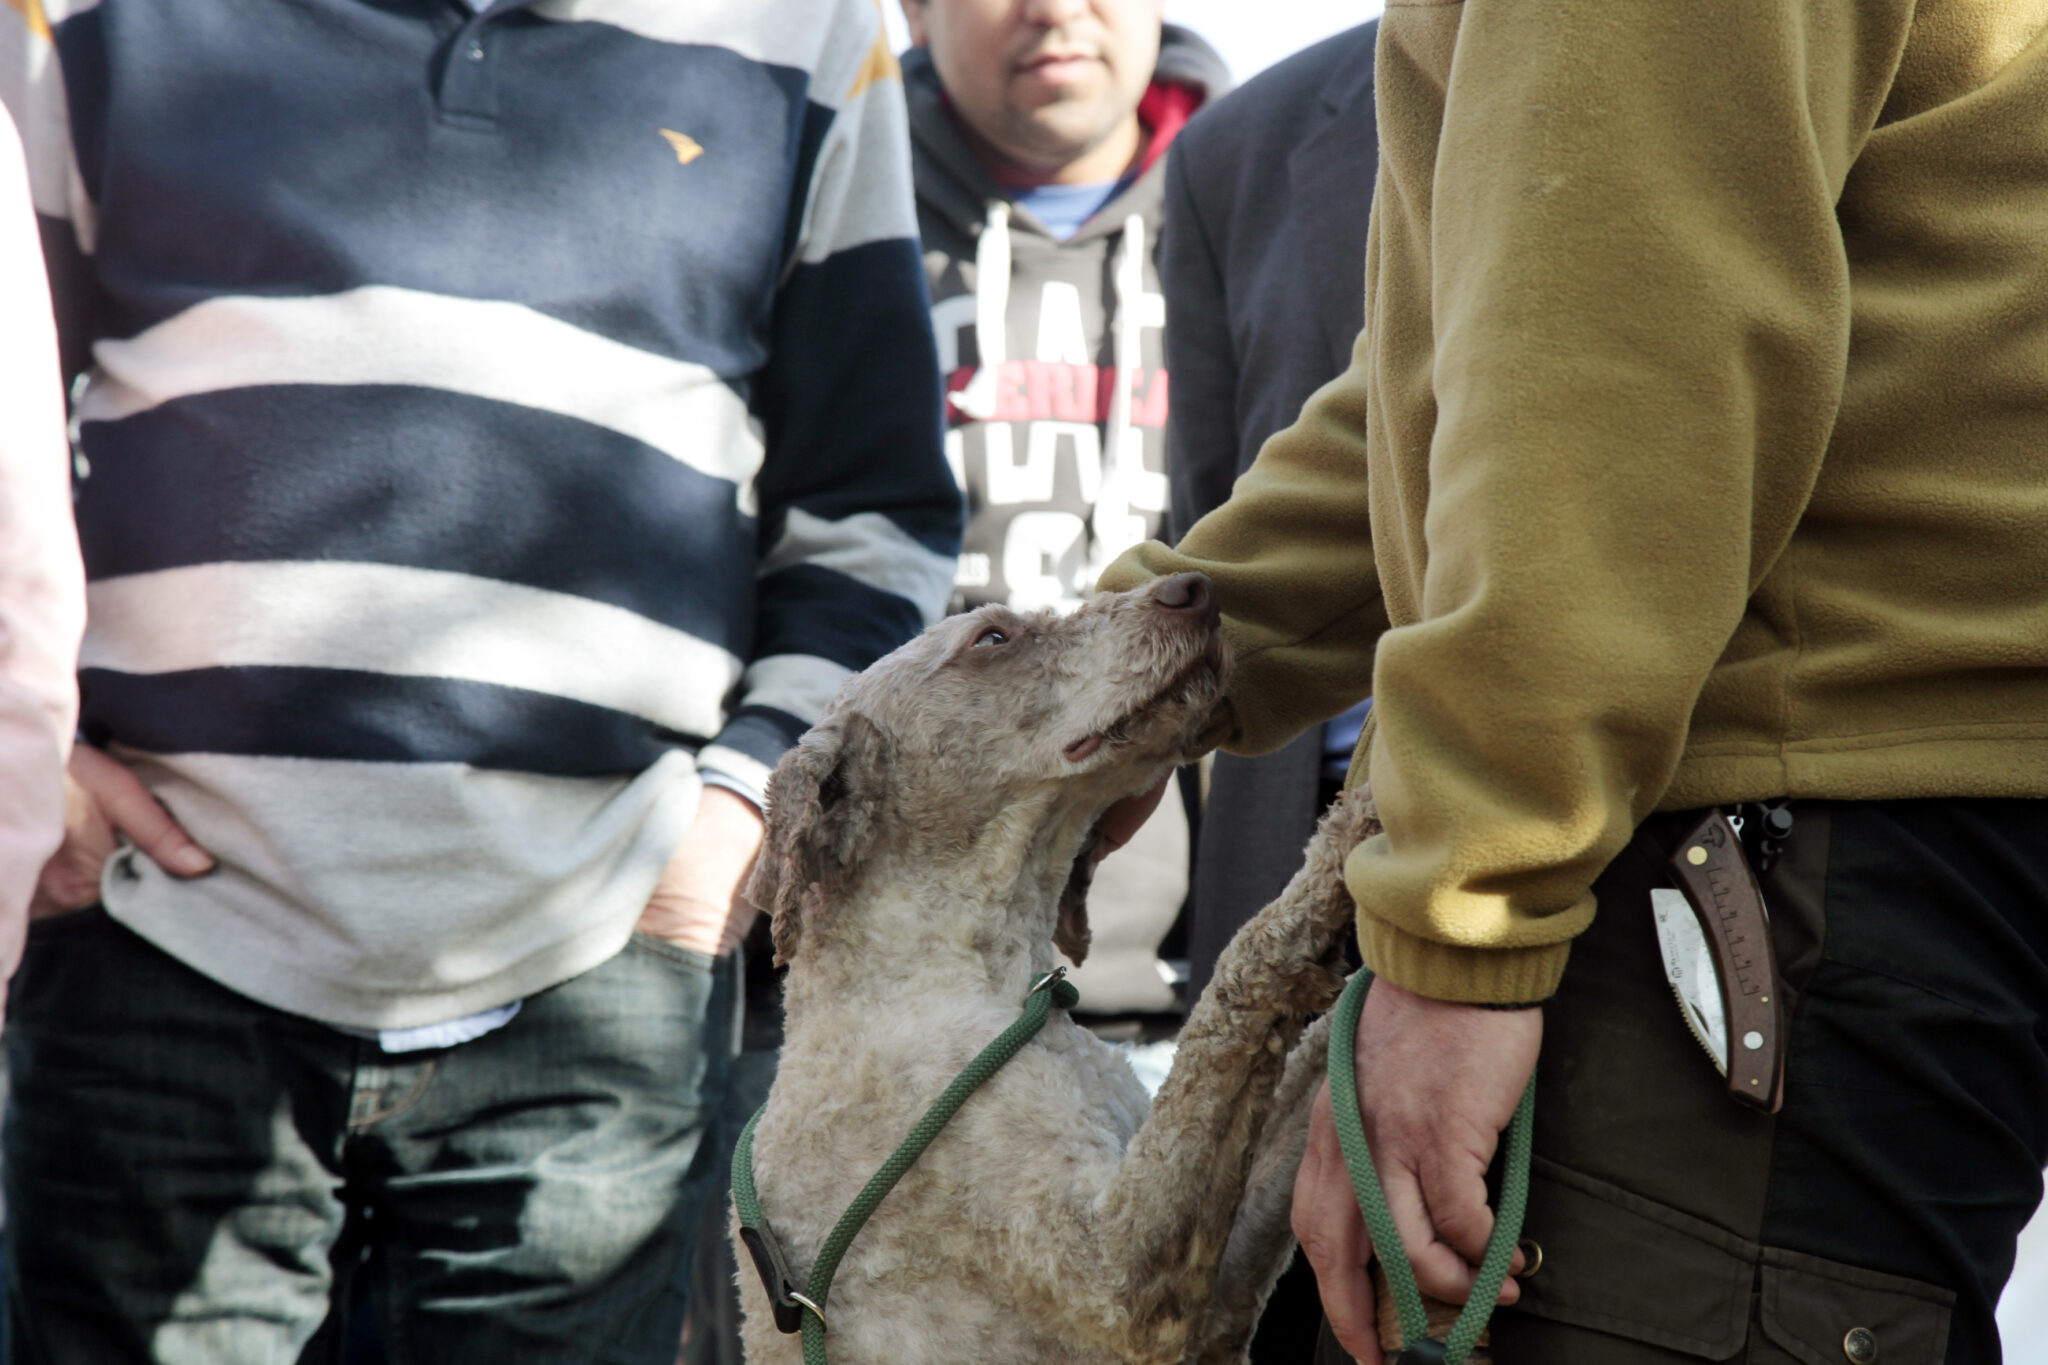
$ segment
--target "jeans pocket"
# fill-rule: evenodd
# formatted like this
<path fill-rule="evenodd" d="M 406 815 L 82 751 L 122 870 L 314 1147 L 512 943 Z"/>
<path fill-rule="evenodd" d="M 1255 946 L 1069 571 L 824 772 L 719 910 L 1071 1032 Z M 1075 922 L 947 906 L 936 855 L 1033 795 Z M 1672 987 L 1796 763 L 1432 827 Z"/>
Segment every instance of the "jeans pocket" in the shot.
<path fill-rule="evenodd" d="M 629 945 L 670 963 L 707 977 L 712 973 L 717 960 L 711 956 L 666 940 L 636 928 L 630 936 Z"/>
<path fill-rule="evenodd" d="M 1947 1351 L 1955 1292 L 1922 1282 L 1779 1249 L 1766 1249 L 1761 1258 L 1759 1302 L 1761 1332 L 1753 1337 L 1747 1361 L 1755 1365 L 1878 1365 L 1939 1365 Z"/>
<path fill-rule="evenodd" d="M 97 904 L 35 918 L 28 923 L 21 958 L 6 997 L 6 1019 L 11 1028 L 32 1027 L 37 1020 L 91 984 L 91 974 L 99 959 L 116 944 L 112 921 L 102 905 Z M 89 974 L 85 980 L 78 979 L 81 970 Z"/>
<path fill-rule="evenodd" d="M 107 922 L 109 918 L 103 904 L 95 902 L 89 905 L 33 917 L 28 921 L 27 932 L 32 939 L 62 932 L 77 932 L 87 926 Z"/>

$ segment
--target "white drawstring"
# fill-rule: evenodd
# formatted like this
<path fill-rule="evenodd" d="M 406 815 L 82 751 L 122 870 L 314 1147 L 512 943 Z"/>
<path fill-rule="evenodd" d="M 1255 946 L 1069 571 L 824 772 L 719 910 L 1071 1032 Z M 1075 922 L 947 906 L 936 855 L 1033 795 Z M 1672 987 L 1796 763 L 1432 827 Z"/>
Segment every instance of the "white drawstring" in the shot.
<path fill-rule="evenodd" d="M 1007 200 L 991 200 L 976 246 L 976 300 L 975 333 L 977 352 L 976 372 L 954 401 L 957 408 L 970 418 L 985 421 L 993 416 L 996 403 L 997 369 L 1007 357 L 1005 330 L 1012 264 L 1009 227 L 1011 208 Z"/>
<path fill-rule="evenodd" d="M 1147 537 L 1146 517 L 1133 514 L 1134 493 L 1146 477 L 1142 434 L 1132 424 L 1132 388 L 1142 363 L 1140 338 L 1145 319 L 1146 225 L 1141 215 L 1126 217 L 1112 277 L 1113 385 L 1103 440 L 1100 490 L 1092 513 L 1093 565 L 1104 564 Z M 1006 326 L 1012 272 L 1011 207 L 1006 200 L 990 201 L 975 253 L 975 329 L 977 358 L 975 374 L 952 401 L 961 414 L 978 421 L 991 423 L 997 407 L 998 371 L 1007 358 Z M 987 460 L 1010 459 L 1009 428 L 994 424 L 983 429 Z"/>
<path fill-rule="evenodd" d="M 1139 214 L 1126 217 L 1113 279 L 1116 311 L 1113 326 L 1114 382 L 1103 454 L 1104 478 L 1093 516 L 1093 531 L 1103 564 L 1147 538 L 1144 518 L 1131 515 L 1131 493 L 1143 470 L 1142 436 L 1131 425 L 1131 388 L 1140 363 L 1141 298 L 1144 292 L 1146 225 Z"/>

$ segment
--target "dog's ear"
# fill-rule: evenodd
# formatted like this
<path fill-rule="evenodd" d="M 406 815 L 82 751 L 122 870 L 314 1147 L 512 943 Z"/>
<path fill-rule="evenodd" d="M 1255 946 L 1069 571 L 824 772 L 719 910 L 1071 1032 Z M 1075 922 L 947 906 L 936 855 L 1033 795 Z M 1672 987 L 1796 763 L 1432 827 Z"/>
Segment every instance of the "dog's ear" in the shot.
<path fill-rule="evenodd" d="M 1095 852 L 1101 841 L 1099 831 L 1091 830 L 1072 867 L 1069 878 L 1061 894 L 1053 935 L 1054 945 L 1077 967 L 1083 964 L 1093 939 L 1087 913 L 1087 898 L 1096 865 Z"/>
<path fill-rule="evenodd" d="M 767 788 L 766 831 L 761 852 L 744 894 L 751 903 L 770 914 L 776 966 L 794 957 L 805 924 L 850 882 L 875 839 L 886 781 L 887 744 L 880 730 L 863 715 L 850 712 L 812 730 L 781 760 Z"/>

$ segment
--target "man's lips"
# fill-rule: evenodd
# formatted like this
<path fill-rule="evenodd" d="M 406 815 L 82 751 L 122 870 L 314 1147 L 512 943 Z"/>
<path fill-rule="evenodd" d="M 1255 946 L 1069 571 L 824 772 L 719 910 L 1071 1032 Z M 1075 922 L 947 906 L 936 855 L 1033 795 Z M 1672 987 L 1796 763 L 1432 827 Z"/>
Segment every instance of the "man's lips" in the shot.
<path fill-rule="evenodd" d="M 1094 55 L 1081 53 L 1039 55 L 1019 64 L 1019 72 L 1054 84 L 1078 78 L 1099 64 L 1100 59 Z"/>

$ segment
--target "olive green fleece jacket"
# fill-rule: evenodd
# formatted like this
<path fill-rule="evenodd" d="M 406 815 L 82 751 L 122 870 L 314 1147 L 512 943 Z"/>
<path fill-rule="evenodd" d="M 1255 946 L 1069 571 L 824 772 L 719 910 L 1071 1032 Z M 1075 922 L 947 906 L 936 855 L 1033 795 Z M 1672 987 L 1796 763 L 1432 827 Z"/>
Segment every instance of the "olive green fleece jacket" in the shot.
<path fill-rule="evenodd" d="M 1105 588 L 1192 568 L 1216 579 L 1240 667 L 1213 732 L 1233 750 L 1262 753 L 1370 691 L 1377 709 L 1360 751 L 1387 829 L 1348 861 L 1366 961 L 1395 981 L 1442 999 L 1510 1003 L 1548 996 L 1595 909 L 1589 886 L 1647 812 L 1753 799 L 2048 795 L 2048 0 L 1469 0 L 1389 1 L 1376 57 L 1381 158 L 1368 237 L 1366 323 L 1349 371 L 1318 393 L 1178 550 L 1143 545 L 1104 575 Z"/>

